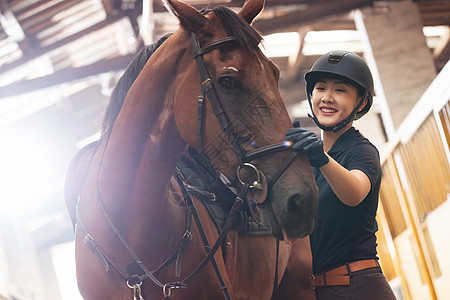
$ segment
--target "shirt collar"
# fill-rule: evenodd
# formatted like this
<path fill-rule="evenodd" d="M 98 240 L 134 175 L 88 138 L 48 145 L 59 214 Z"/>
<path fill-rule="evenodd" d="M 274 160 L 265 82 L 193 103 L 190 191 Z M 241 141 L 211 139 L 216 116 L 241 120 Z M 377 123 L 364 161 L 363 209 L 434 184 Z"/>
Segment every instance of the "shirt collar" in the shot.
<path fill-rule="evenodd" d="M 351 127 L 338 138 L 335 142 L 332 147 L 328 152 L 329 154 L 336 153 L 337 153 L 347 148 L 353 139 L 358 133 L 358 131 L 353 127 Z"/>

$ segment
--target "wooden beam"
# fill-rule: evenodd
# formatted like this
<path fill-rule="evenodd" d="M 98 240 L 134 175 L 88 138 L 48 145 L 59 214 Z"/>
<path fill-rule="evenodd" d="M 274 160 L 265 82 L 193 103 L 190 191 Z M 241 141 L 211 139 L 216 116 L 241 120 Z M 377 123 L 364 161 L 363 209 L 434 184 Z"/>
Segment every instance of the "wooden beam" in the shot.
<path fill-rule="evenodd" d="M 254 24 L 255 28 L 266 34 L 270 33 L 279 32 L 287 29 L 288 28 L 293 28 L 320 21 L 320 19 L 328 17 L 333 15 L 346 13 L 354 9 L 361 8 L 367 6 L 371 6 L 374 0 L 353 0 L 351 1 L 334 1 L 329 3 L 310 5 L 308 9 L 292 11 L 282 16 L 267 20 L 261 20 L 257 19 Z"/>
<path fill-rule="evenodd" d="M 302 66 L 305 60 L 304 57 L 302 50 L 303 50 L 305 36 L 310 29 L 306 27 L 302 27 L 298 32 L 299 33 L 300 43 L 296 53 L 294 55 L 290 56 L 288 60 L 288 64 L 286 74 L 286 78 L 287 82 L 290 82 L 294 80 L 298 76 Z"/>
<path fill-rule="evenodd" d="M 9 85 L 0 87 L 0 98 L 4 98 L 22 94 L 41 89 L 50 87 L 64 83 L 82 79 L 103 73 L 114 71 L 119 71 L 125 69 L 132 60 L 136 54 L 128 55 L 117 57 L 111 59 L 103 60 L 93 64 L 77 68 L 65 69 L 58 71 L 50 75 L 28 80 L 24 80 L 13 83 Z"/>
<path fill-rule="evenodd" d="M 438 73 L 443 68 L 448 61 L 448 59 L 450 56 L 450 30 L 447 30 L 443 36 L 442 35 L 441 40 L 436 47 L 433 52 L 433 55 L 436 66 Z"/>
<path fill-rule="evenodd" d="M 40 9 L 41 3 L 36 7 L 33 5 L 27 10 L 17 14 L 19 21 L 26 32 L 32 33 L 38 31 L 39 27 L 36 27 L 40 24 L 49 20 L 56 14 L 60 12 L 68 10 L 77 4 L 78 1 L 74 0 L 68 0 L 64 1 L 58 2 L 50 6 Z"/>
<path fill-rule="evenodd" d="M 11 63 L 3 65 L 0 69 L 0 73 L 4 73 L 41 56 L 46 54 L 49 52 L 61 47 L 65 46 L 70 43 L 89 34 L 99 30 L 107 26 L 112 24 L 125 16 L 123 13 L 112 16 L 109 16 L 104 20 L 92 26 L 85 29 L 65 38 L 58 41 L 52 44 L 41 48 L 28 55 L 25 56 Z"/>
<path fill-rule="evenodd" d="M 246 0 L 228 0 L 230 1 L 222 0 L 219 1 L 211 1 L 211 4 L 209 4 L 204 1 L 186 1 L 191 5 L 198 9 L 211 8 L 219 6 L 232 7 L 238 7 L 238 8 L 242 7 Z M 265 5 L 265 10 L 275 7 L 280 7 L 290 5 L 315 4 L 313 3 L 328 3 L 330 0 L 266 0 Z M 163 5 L 162 1 L 154 1 L 154 12 L 167 12 L 167 8 Z"/>
<path fill-rule="evenodd" d="M 6 0 L 0 0 L 0 13 L 2 17 L 0 20 L 2 28 L 12 41 L 19 42 L 25 39 L 25 35 L 23 30 L 17 20 L 14 14 L 10 8 Z"/>
<path fill-rule="evenodd" d="M 103 6 L 105 10 L 106 14 L 108 14 L 108 15 L 117 13 L 117 12 L 122 10 L 121 7 L 121 0 L 101 0 Z"/>

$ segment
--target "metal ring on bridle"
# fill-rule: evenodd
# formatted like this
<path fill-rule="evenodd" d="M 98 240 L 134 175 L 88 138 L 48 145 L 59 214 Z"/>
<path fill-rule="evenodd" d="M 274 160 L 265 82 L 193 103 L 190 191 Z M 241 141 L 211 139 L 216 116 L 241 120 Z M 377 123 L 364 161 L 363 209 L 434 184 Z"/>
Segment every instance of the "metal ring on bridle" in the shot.
<path fill-rule="evenodd" d="M 244 163 L 243 165 L 239 165 L 237 168 L 237 178 L 239 182 L 243 185 L 246 183 L 240 178 L 240 172 L 242 167 L 246 167 L 250 168 L 254 170 L 257 176 L 257 180 L 253 182 L 253 184 L 248 186 L 250 189 L 255 188 L 260 189 L 261 187 L 261 178 L 260 171 L 253 165 L 249 163 Z"/>
<path fill-rule="evenodd" d="M 142 284 L 142 280 L 136 275 L 132 275 L 127 281 L 127 285 L 128 287 L 133 289 L 134 288 L 137 286 L 139 286 L 139 288 Z M 132 282 L 130 281 L 134 281 L 136 279 L 140 281 Z"/>
<path fill-rule="evenodd" d="M 170 297 L 171 295 L 171 290 L 172 286 L 171 288 L 170 284 L 165 284 L 163 287 L 163 293 L 164 297 Z"/>

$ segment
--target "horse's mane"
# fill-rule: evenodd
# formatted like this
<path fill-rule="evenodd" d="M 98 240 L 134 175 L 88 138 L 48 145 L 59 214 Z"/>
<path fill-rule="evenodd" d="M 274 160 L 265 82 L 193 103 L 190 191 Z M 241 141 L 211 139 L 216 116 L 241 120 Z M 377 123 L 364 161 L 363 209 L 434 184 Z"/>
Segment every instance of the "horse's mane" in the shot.
<path fill-rule="evenodd" d="M 102 126 L 102 136 L 109 134 L 122 107 L 127 93 L 148 60 L 155 51 L 170 35 L 169 34 L 164 36 L 155 43 L 144 47 L 134 58 L 118 81 L 111 95 L 109 104 L 106 109 L 104 119 Z"/>
<path fill-rule="evenodd" d="M 106 110 L 104 120 L 102 126 L 102 137 L 110 133 L 122 107 L 127 93 L 148 60 L 155 51 L 170 35 L 170 34 L 164 36 L 157 42 L 143 48 L 134 58 L 118 81 L 111 95 L 110 102 Z M 204 15 L 212 10 L 220 20 L 225 31 L 228 35 L 236 37 L 240 45 L 244 50 L 254 52 L 259 52 L 260 50 L 258 46 L 262 39 L 262 36 L 245 21 L 230 9 L 222 6 L 219 6 L 211 10 L 203 11 Z"/>

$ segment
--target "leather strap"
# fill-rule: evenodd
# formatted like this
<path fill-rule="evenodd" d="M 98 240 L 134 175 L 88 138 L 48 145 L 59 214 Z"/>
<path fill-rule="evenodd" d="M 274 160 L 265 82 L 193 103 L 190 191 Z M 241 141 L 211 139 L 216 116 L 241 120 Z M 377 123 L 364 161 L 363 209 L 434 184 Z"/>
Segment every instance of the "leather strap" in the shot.
<path fill-rule="evenodd" d="M 350 276 L 348 275 L 334 276 L 328 276 L 326 277 L 322 275 L 318 275 L 320 276 L 310 278 L 311 284 L 315 290 L 316 287 L 331 286 L 342 286 L 349 285 L 350 281 Z"/>
<path fill-rule="evenodd" d="M 329 271 L 316 275 L 312 275 L 310 279 L 313 288 L 324 286 L 349 285 L 350 281 L 350 275 L 355 272 L 366 269 L 380 267 L 378 260 L 374 259 L 367 259 L 353 262 L 340 266 Z"/>
<path fill-rule="evenodd" d="M 233 36 L 229 36 L 229 37 L 224 38 L 213 42 L 201 48 L 194 49 L 193 53 L 193 57 L 195 58 L 202 55 L 210 52 L 216 49 L 232 46 L 234 46 L 239 43 L 237 38 Z M 191 37 L 195 34 L 191 33 Z"/>

